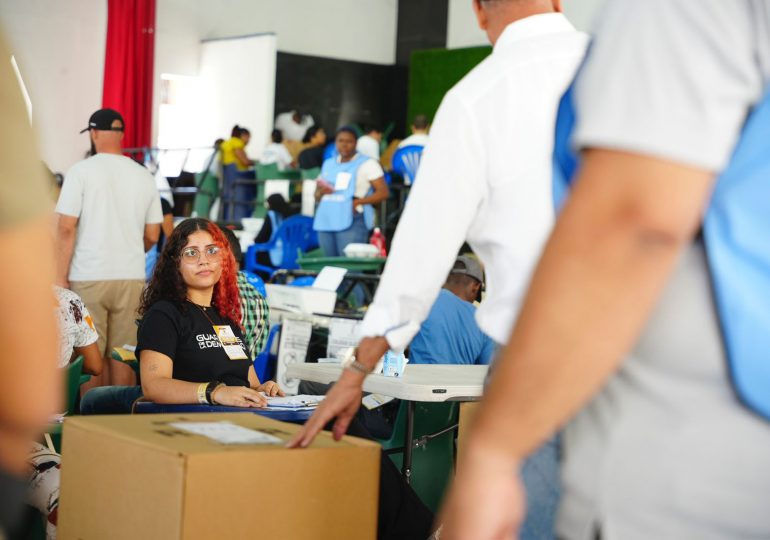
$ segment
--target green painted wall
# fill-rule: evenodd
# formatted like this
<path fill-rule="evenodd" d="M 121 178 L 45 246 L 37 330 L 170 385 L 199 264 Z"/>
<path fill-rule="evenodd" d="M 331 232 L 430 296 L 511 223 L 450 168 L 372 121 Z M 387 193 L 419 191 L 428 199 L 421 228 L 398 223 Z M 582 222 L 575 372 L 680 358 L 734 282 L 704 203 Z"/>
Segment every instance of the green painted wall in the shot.
<path fill-rule="evenodd" d="M 415 51 L 411 57 L 409 80 L 409 98 L 407 118 L 407 127 L 416 114 L 425 113 L 432 120 L 445 93 L 473 68 L 491 53 L 492 47 L 473 47 L 460 49 L 434 49 Z"/>

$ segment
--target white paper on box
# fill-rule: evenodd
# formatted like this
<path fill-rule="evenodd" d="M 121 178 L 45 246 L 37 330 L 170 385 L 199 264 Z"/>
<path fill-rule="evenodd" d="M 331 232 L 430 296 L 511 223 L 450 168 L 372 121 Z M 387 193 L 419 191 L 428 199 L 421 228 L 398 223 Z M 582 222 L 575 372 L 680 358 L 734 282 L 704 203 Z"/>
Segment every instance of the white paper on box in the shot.
<path fill-rule="evenodd" d="M 175 428 L 195 434 L 203 436 L 220 443 L 225 444 L 282 444 L 282 440 L 274 436 L 251 429 L 240 426 L 226 421 L 221 422 L 178 422 L 168 424 Z"/>

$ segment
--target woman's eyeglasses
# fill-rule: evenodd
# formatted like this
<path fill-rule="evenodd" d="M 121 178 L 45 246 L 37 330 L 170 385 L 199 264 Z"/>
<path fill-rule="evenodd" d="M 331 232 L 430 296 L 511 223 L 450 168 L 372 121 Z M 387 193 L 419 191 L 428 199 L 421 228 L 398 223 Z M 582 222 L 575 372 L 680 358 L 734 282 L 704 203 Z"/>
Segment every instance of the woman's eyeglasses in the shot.
<path fill-rule="evenodd" d="M 213 260 L 218 261 L 221 254 L 221 247 L 214 245 L 206 247 L 202 252 L 197 248 L 186 248 L 181 253 L 181 258 L 183 262 L 190 264 L 194 264 L 199 262 L 202 254 L 205 254 L 207 260 Z"/>

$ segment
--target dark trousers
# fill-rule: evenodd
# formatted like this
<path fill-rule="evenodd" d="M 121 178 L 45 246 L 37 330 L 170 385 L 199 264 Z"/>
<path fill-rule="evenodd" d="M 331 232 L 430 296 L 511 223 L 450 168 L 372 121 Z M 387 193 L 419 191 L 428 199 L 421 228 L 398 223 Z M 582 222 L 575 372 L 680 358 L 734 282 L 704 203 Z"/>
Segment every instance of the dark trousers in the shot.
<path fill-rule="evenodd" d="M 381 451 L 380 456 L 381 467 L 380 480 L 378 522 L 378 540 L 426 540 L 432 532 L 434 516 L 406 482 L 401 474 L 387 455 Z M 348 428 L 347 434 L 371 440 L 371 435 L 355 417 Z M 332 428 L 332 423 L 326 426 L 327 431 Z"/>
<path fill-rule="evenodd" d="M 432 532 L 434 516 L 404 479 L 400 472 L 385 453 L 381 452 L 378 534 L 378 539 L 427 539 Z M 367 439 L 373 440 L 372 431 L 380 438 L 387 438 L 392 430 L 392 418 L 388 419 L 380 416 L 384 413 L 379 410 L 371 411 L 361 409 L 348 428 L 347 434 Z M 325 395 L 331 385 L 327 385 L 308 381 L 301 381 L 299 391 L 304 394 Z M 333 422 L 326 426 L 327 431 L 332 429 Z M 389 410 L 390 403 L 383 407 Z"/>

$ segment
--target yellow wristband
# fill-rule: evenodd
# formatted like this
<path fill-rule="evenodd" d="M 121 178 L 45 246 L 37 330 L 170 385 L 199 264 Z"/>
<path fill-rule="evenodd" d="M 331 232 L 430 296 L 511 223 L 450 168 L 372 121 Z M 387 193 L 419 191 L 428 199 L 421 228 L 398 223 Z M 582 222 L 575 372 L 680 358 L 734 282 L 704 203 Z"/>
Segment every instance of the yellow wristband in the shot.
<path fill-rule="evenodd" d="M 198 386 L 197 391 L 197 398 L 199 403 L 202 404 L 208 404 L 207 400 L 206 399 L 206 390 L 209 384 L 210 383 L 202 383 Z"/>

